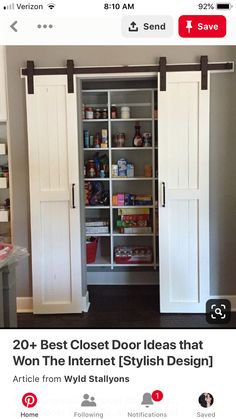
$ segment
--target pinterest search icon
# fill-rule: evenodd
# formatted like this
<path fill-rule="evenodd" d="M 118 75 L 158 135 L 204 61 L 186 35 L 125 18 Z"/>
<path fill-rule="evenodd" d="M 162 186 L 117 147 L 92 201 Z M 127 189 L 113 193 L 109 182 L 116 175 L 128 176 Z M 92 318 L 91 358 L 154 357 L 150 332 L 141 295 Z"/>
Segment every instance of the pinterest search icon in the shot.
<path fill-rule="evenodd" d="M 26 393 L 22 398 L 22 402 L 25 407 L 29 408 L 33 408 L 37 403 L 37 398 L 35 394 L 31 393 Z"/>

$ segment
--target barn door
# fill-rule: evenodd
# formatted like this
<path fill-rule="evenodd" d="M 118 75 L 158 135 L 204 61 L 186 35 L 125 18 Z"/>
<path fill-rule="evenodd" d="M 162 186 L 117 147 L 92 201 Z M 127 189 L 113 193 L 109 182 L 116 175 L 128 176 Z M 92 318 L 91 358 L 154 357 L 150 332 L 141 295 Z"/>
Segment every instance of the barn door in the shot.
<path fill-rule="evenodd" d="M 201 90 L 201 72 L 177 72 L 175 73 L 167 73 L 166 91 L 161 91 L 158 87 L 158 125 L 159 197 L 160 283 L 160 300 L 161 312 L 192 313 L 205 311 L 205 303 L 209 296 L 209 82 L 207 90 Z"/>
<path fill-rule="evenodd" d="M 35 76 L 34 81 L 34 94 L 26 94 L 27 104 L 29 166 L 31 224 L 31 246 L 33 285 L 33 305 L 35 313 L 78 313 L 82 311 L 82 274 L 79 187 L 77 109 L 77 103 L 76 92 L 72 94 L 67 94 L 67 76 Z"/>

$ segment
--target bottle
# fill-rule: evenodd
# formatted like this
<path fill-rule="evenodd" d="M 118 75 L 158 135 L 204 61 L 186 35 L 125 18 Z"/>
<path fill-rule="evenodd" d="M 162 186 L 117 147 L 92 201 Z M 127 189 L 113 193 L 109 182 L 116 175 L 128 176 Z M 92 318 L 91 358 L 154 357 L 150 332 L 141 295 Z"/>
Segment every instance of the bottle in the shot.
<path fill-rule="evenodd" d="M 117 117 L 117 107 L 114 105 L 112 105 L 111 110 L 111 119 L 116 119 Z"/>
<path fill-rule="evenodd" d="M 86 128 L 83 132 L 84 142 L 84 148 L 89 148 L 89 132 Z"/>
<path fill-rule="evenodd" d="M 136 123 L 135 128 L 135 135 L 133 139 L 133 146 L 136 147 L 142 147 L 143 143 L 142 137 L 140 133 L 140 127 L 139 123 Z"/>

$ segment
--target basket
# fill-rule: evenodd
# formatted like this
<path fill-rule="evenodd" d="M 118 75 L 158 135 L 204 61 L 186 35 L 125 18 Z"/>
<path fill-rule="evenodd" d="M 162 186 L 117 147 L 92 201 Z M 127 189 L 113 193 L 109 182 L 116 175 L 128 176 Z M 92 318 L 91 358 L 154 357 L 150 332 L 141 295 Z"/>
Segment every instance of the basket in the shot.
<path fill-rule="evenodd" d="M 87 242 L 86 243 L 86 260 L 87 264 L 95 262 L 97 250 L 98 238 L 91 237 L 91 241 Z"/>

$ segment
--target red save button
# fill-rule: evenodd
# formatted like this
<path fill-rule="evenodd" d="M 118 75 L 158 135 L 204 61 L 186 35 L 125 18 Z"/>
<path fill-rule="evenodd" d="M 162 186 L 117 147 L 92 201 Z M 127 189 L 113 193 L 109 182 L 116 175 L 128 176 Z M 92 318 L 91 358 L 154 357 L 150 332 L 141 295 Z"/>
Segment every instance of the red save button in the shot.
<path fill-rule="evenodd" d="M 179 19 L 179 36 L 186 38 L 223 38 L 226 34 L 226 20 L 225 16 L 219 15 L 182 15 Z"/>

